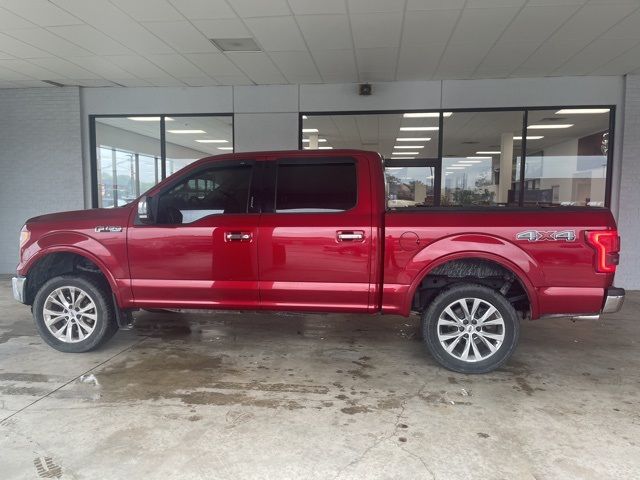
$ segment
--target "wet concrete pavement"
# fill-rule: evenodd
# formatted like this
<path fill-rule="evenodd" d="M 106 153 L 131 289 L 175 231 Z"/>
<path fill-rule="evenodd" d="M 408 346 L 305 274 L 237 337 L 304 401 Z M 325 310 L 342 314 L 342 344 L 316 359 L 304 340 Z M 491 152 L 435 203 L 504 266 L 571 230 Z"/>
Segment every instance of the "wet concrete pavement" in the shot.
<path fill-rule="evenodd" d="M 135 329 L 119 332 L 105 348 L 86 354 L 60 354 L 38 338 L 28 308 L 13 302 L 7 277 L 0 278 L 0 475 L 4 479 L 64 478 L 77 479 L 156 478 L 167 479 L 467 479 L 639 478 L 640 459 L 640 292 L 631 293 L 622 312 L 598 322 L 573 323 L 565 319 L 524 323 L 519 348 L 506 367 L 489 375 L 467 376 L 451 373 L 434 364 L 416 337 L 417 318 L 365 316 L 238 313 L 137 314 Z"/>

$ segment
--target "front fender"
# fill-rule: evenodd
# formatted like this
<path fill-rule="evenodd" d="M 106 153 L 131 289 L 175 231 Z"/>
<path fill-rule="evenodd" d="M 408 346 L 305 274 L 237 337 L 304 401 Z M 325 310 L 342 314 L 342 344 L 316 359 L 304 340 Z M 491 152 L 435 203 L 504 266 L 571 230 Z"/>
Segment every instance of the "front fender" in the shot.
<path fill-rule="evenodd" d="M 32 267 L 40 260 L 53 253 L 72 253 L 86 258 L 95 264 L 105 276 L 114 294 L 119 305 L 126 303 L 131 296 L 127 278 L 128 278 L 127 263 L 118 258 L 106 245 L 83 233 L 70 231 L 58 231 L 44 235 L 26 249 L 24 253 L 24 258 L 18 266 L 17 271 L 19 275 L 26 276 Z M 123 242 L 122 237 L 118 241 Z"/>
<path fill-rule="evenodd" d="M 468 258 L 477 258 L 492 261 L 513 272 L 520 281 L 527 293 L 531 306 L 532 319 L 538 316 L 538 306 L 535 286 L 544 284 L 542 270 L 537 261 L 516 245 L 499 237 L 485 234 L 460 234 L 440 239 L 432 243 L 416 254 L 406 266 L 406 274 L 411 280 L 410 287 L 407 292 L 403 310 L 409 313 L 414 295 L 423 278 L 428 275 L 430 271 L 443 264 L 453 260 Z"/>

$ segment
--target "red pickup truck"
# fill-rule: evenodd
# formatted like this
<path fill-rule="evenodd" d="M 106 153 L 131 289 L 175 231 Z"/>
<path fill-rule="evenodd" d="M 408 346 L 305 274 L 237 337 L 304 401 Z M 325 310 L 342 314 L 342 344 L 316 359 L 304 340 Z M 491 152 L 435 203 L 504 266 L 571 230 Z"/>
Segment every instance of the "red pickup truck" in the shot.
<path fill-rule="evenodd" d="M 402 208 L 387 199 L 383 159 L 376 153 L 353 150 L 311 150 L 230 154 L 202 159 L 169 177 L 135 201 L 123 207 L 49 214 L 28 220 L 20 235 L 20 262 L 12 285 L 15 298 L 31 307 L 38 330 L 46 343 L 63 352 L 83 352 L 98 347 L 129 321 L 135 309 L 252 309 L 409 315 L 413 312 L 421 314 L 423 342 L 436 360 L 446 368 L 465 373 L 485 373 L 502 365 L 514 351 L 519 336 L 519 320 L 561 316 L 598 318 L 599 314 L 618 311 L 624 299 L 625 290 L 612 287 L 619 252 L 619 238 L 613 217 L 607 209 L 582 207 L 524 208 L 427 207 L 416 205 Z"/>

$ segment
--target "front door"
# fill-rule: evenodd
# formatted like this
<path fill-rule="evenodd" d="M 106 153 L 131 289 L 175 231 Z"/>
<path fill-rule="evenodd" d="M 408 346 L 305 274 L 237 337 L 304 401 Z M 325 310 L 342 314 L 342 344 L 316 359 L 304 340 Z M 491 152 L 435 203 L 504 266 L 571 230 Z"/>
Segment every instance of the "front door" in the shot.
<path fill-rule="evenodd" d="M 269 309 L 367 312 L 369 307 L 372 241 L 369 165 L 364 160 L 353 157 L 297 157 L 293 154 L 265 162 L 265 180 L 272 187 L 266 189 L 266 201 L 261 219 L 259 253 L 261 302 L 263 307 Z"/>
<path fill-rule="evenodd" d="M 142 224 L 134 218 L 128 230 L 128 246 L 133 295 L 137 304 L 158 307 L 230 308 L 259 308 L 258 284 L 257 241 L 260 214 L 252 211 L 252 184 L 255 162 L 234 160 L 212 162 L 188 171 L 154 195 L 155 222 L 151 225 Z"/>

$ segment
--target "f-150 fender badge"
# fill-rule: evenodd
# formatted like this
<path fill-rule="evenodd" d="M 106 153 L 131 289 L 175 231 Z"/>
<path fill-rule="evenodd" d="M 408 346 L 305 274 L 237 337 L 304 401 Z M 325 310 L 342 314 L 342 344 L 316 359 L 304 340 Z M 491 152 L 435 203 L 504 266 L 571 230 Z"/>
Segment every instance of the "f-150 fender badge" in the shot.
<path fill-rule="evenodd" d="M 576 240 L 576 234 L 575 230 L 547 231 L 527 230 L 516 234 L 516 240 L 525 240 L 529 242 L 552 241 L 559 241 L 572 242 Z"/>
<path fill-rule="evenodd" d="M 120 232 L 124 229 L 123 228 L 119 226 L 96 226 L 95 228 L 95 232 L 99 233 Z"/>

